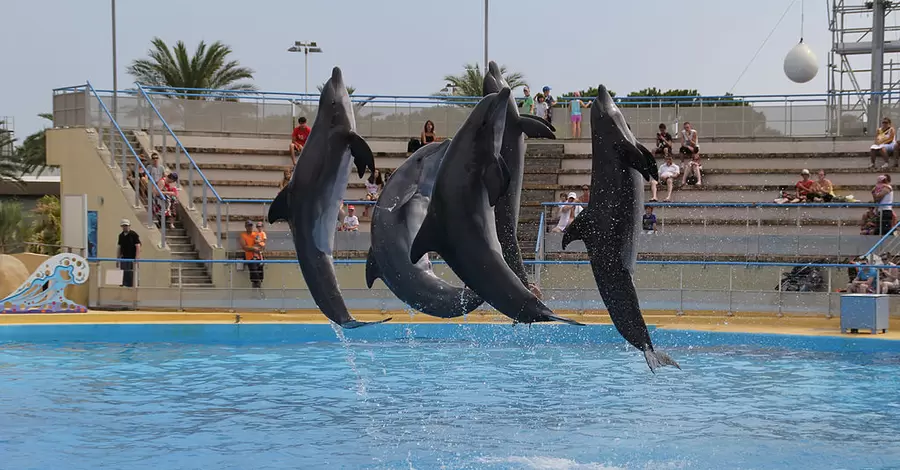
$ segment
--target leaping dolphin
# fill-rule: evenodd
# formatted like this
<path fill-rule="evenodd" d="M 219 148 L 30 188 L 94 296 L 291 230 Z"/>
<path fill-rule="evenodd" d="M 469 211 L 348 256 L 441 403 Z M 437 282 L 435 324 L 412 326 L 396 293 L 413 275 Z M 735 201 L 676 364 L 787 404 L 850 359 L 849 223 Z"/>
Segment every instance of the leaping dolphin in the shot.
<path fill-rule="evenodd" d="M 527 323 L 549 321 L 577 322 L 557 316 L 527 289 L 505 262 L 497 235 L 493 206 L 506 191 L 510 181 L 509 171 L 499 154 L 505 125 L 510 92 L 509 88 L 504 88 L 498 93 L 485 96 L 474 109 L 449 145 L 438 172 L 427 214 L 410 250 L 410 262 L 416 262 L 428 251 L 438 252 L 461 280 L 479 296 L 516 322 Z"/>
<path fill-rule="evenodd" d="M 430 261 L 424 256 L 413 264 L 409 258 L 410 247 L 425 218 L 439 167 L 450 144 L 449 139 L 439 143 L 431 143 L 419 149 L 393 172 L 375 206 L 371 228 L 371 245 L 366 266 L 366 281 L 369 289 L 379 277 L 397 297 L 411 307 L 426 314 L 442 318 L 455 318 L 470 312 L 482 304 L 483 300 L 469 289 L 456 287 L 436 276 L 432 270 Z"/>
<path fill-rule="evenodd" d="M 590 108 L 591 118 L 592 158 L 591 193 L 588 205 L 565 230 L 562 241 L 563 250 L 571 241 L 584 240 L 597 286 L 616 328 L 629 343 L 643 351 L 648 365 L 652 371 L 664 365 L 680 366 L 664 352 L 655 351 L 646 325 L 641 313 L 633 278 L 633 271 L 637 256 L 636 237 L 643 210 L 643 183 L 641 179 L 658 178 L 658 172 L 651 153 L 636 140 L 605 87 L 600 84 L 598 95 Z"/>
<path fill-rule="evenodd" d="M 500 154 L 510 173 L 511 179 L 506 191 L 500 197 L 494 209 L 497 232 L 505 261 L 526 287 L 532 288 L 521 255 L 517 234 L 522 186 L 525 163 L 525 137 L 555 139 L 553 126 L 548 122 L 536 116 L 525 114 L 520 115 L 514 98 L 510 95 Z M 483 81 L 483 95 L 497 93 L 509 85 L 503 77 L 499 67 L 494 61 L 490 61 L 488 69 Z"/>
<path fill-rule="evenodd" d="M 320 310 L 333 322 L 345 328 L 356 328 L 370 323 L 357 321 L 348 312 L 336 280 L 332 258 L 336 220 L 348 182 L 352 158 L 361 179 L 367 169 L 375 170 L 373 153 L 364 139 L 357 134 L 353 109 L 339 68 L 334 66 L 331 77 L 322 88 L 316 118 L 306 144 L 300 154 L 290 182 L 276 197 L 268 213 L 268 223 L 286 219 L 291 230 L 300 268 L 312 296 Z"/>

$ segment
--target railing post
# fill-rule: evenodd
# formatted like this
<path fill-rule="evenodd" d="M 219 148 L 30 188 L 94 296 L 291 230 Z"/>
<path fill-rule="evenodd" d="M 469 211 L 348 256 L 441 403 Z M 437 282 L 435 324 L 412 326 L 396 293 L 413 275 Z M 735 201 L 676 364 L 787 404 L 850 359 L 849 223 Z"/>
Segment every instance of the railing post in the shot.
<path fill-rule="evenodd" d="M 124 145 L 124 141 L 123 144 L 121 155 L 122 187 L 126 186 L 126 177 L 128 169 L 127 170 L 126 154 Z M 121 133 L 121 129 L 117 127 L 119 123 L 116 123 L 117 135 L 118 138 L 124 139 L 124 135 Z M 117 141 L 113 144 L 117 151 L 119 146 Z M 111 140 L 115 140 L 115 139 L 111 137 Z M 134 164 L 137 166 L 137 163 Z"/>
<path fill-rule="evenodd" d="M 208 228 L 208 223 L 207 200 L 207 190 L 208 184 L 204 184 L 202 188 L 202 200 L 201 205 L 202 203 L 202 226 L 204 229 Z"/>
<path fill-rule="evenodd" d="M 161 158 L 164 165 L 167 161 L 167 132 L 163 132 L 162 135 L 162 152 Z M 175 170 L 178 171 L 178 169 Z"/>
<path fill-rule="evenodd" d="M 160 203 L 164 205 L 160 207 L 161 219 L 161 228 L 160 226 L 161 234 L 161 248 L 165 249 L 167 244 L 166 241 L 167 224 L 168 222 L 165 207 L 166 202 L 164 199 Z"/>
<path fill-rule="evenodd" d="M 140 207 L 140 174 L 138 170 L 139 163 L 136 161 L 134 167 L 132 171 L 133 179 L 133 187 L 135 195 L 134 200 L 134 208 L 136 209 Z"/>
<path fill-rule="evenodd" d="M 188 170 L 188 188 L 189 208 L 193 211 L 195 207 L 194 205 L 193 188 L 193 165 L 189 165 Z"/>
<path fill-rule="evenodd" d="M 137 101 L 137 129 L 143 129 L 143 100 L 140 99 L 140 97 L 143 92 L 139 89 L 138 97 L 136 101 Z M 144 95 L 145 98 L 149 100 L 148 96 Z"/>
<path fill-rule="evenodd" d="M 778 308 L 777 317 L 783 317 L 783 284 L 782 280 L 783 278 L 783 267 L 779 266 L 778 273 L 777 283 L 778 289 Z"/>
<path fill-rule="evenodd" d="M 832 303 L 831 298 L 833 294 L 833 286 L 832 279 L 833 269 L 829 269 L 827 272 L 827 286 L 828 286 L 827 290 L 828 296 L 827 295 L 828 306 L 828 310 L 826 316 L 827 319 L 831 319 L 833 317 L 832 308 Z"/>
<path fill-rule="evenodd" d="M 222 245 L 222 228 L 221 205 L 221 201 L 217 200 L 216 208 L 217 210 L 216 218 L 217 224 L 217 242 L 216 246 L 221 249 Z"/>
<path fill-rule="evenodd" d="M 153 208 L 154 204 L 153 197 L 154 199 L 153 188 L 153 182 L 149 180 L 148 176 L 147 193 L 147 202 L 146 206 L 147 208 L 147 212 L 148 228 L 152 228 L 154 224 L 153 213 Z"/>
<path fill-rule="evenodd" d="M 154 136 L 154 121 L 152 112 L 148 112 L 148 127 L 147 132 L 149 136 L 150 147 L 149 152 L 155 151 Z"/>
<path fill-rule="evenodd" d="M 684 287 L 684 277 L 683 273 L 684 265 L 679 265 L 679 306 L 676 315 L 684 315 L 683 297 Z"/>
<path fill-rule="evenodd" d="M 729 284 L 728 288 L 729 304 L 728 310 L 726 313 L 727 316 L 734 316 L 733 309 L 733 286 L 734 266 L 729 264 Z"/>

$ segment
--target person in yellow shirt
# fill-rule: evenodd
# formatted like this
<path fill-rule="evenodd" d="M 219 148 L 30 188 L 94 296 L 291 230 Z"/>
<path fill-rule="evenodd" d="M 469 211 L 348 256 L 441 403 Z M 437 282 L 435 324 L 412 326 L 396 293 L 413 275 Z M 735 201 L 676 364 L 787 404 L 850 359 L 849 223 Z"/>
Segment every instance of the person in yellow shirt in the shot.
<path fill-rule="evenodd" d="M 873 170 L 876 166 L 876 157 L 879 155 L 883 156 L 884 162 L 880 169 L 885 169 L 889 168 L 889 157 L 894 154 L 896 144 L 896 134 L 890 118 L 884 117 L 875 137 L 875 143 L 870 148 L 870 154 L 871 162 L 869 168 Z"/>

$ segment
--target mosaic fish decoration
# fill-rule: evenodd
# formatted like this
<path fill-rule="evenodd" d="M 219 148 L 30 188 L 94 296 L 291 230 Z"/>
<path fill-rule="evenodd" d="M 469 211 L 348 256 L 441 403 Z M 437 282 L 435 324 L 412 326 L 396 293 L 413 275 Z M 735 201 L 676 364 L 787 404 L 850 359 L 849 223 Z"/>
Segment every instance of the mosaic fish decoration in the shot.
<path fill-rule="evenodd" d="M 79 285 L 86 282 L 90 273 L 90 269 L 86 260 L 80 256 L 69 253 L 62 253 L 45 260 L 32 275 L 14 292 L 0 301 L 0 314 L 20 313 L 86 313 L 87 309 L 65 297 L 65 289 L 70 285 Z"/>

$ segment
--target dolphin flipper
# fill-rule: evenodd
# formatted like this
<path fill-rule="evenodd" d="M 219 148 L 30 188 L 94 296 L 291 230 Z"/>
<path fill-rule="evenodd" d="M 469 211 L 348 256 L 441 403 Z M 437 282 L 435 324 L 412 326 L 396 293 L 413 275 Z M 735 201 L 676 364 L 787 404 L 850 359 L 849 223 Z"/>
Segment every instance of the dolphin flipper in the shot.
<path fill-rule="evenodd" d="M 651 177 L 654 181 L 659 181 L 658 169 L 654 155 L 643 145 L 639 142 L 635 142 L 637 147 L 643 155 L 645 160 L 646 167 Z"/>
<path fill-rule="evenodd" d="M 374 256 L 373 248 L 370 247 L 367 258 L 365 275 L 366 279 L 367 287 L 371 289 L 375 280 L 381 276 L 381 274 L 376 260 Z"/>
<path fill-rule="evenodd" d="M 490 204 L 492 207 L 496 205 L 501 197 L 505 194 L 511 181 L 511 174 L 504 160 L 496 157 L 490 164 L 486 166 L 482 175 L 482 180 L 487 190 Z"/>
<path fill-rule="evenodd" d="M 431 251 L 437 251 L 442 247 L 441 238 L 443 235 L 443 225 L 438 219 L 433 211 L 429 211 L 424 220 L 410 248 L 410 262 L 415 264 L 427 253 Z"/>
<path fill-rule="evenodd" d="M 520 125 L 524 133 L 530 138 L 537 138 L 556 139 L 554 132 L 556 131 L 555 127 L 549 122 L 544 119 L 534 115 L 528 114 L 520 114 Z"/>
<path fill-rule="evenodd" d="M 590 208 L 584 210 L 576 216 L 575 220 L 568 225 L 564 231 L 561 244 L 564 251 L 572 241 L 584 240 L 584 235 L 588 228 L 589 221 L 587 215 Z"/>
<path fill-rule="evenodd" d="M 273 223 L 280 220 L 290 220 L 290 216 L 288 204 L 289 198 L 289 189 L 290 185 L 281 190 L 273 201 L 268 211 L 267 220 L 269 224 Z"/>
<path fill-rule="evenodd" d="M 349 143 L 351 154 L 354 158 L 354 162 L 357 168 L 358 175 L 361 179 L 363 177 L 367 168 L 373 171 L 375 170 L 374 156 L 369 146 L 365 140 L 355 132 L 350 132 Z"/>

